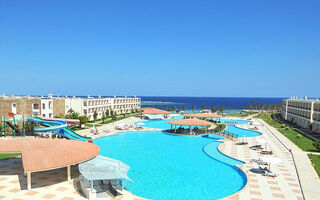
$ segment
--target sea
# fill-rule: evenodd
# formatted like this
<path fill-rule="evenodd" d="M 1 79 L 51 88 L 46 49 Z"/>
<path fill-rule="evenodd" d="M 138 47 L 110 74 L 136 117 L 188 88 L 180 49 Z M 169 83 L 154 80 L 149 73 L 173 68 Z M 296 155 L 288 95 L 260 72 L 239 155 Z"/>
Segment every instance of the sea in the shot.
<path fill-rule="evenodd" d="M 245 108 L 244 105 L 250 105 L 251 100 L 255 103 L 266 103 L 266 105 L 271 104 L 281 104 L 283 99 L 287 99 L 285 97 L 281 98 L 269 97 L 268 98 L 264 97 L 179 97 L 149 96 L 140 96 L 142 103 L 142 107 L 157 107 L 162 110 L 164 105 L 169 107 L 174 106 L 180 110 L 183 105 L 187 108 L 184 112 L 192 112 L 191 107 L 193 106 L 197 107 L 195 111 L 201 111 L 201 105 L 205 105 L 205 108 L 209 110 L 212 105 L 217 108 L 223 106 L 227 109 L 223 112 L 230 113 L 241 112 Z"/>
<path fill-rule="evenodd" d="M 201 105 L 205 105 L 205 109 L 209 109 L 212 105 L 217 108 L 223 106 L 226 108 L 225 113 L 236 113 L 240 112 L 245 109 L 244 105 L 250 105 L 251 100 L 255 103 L 266 103 L 266 105 L 271 104 L 281 104 L 283 99 L 287 99 L 287 97 L 179 97 L 169 96 L 171 97 L 165 96 L 136 96 L 141 98 L 142 103 L 141 107 L 156 107 L 162 110 L 165 104 L 169 108 L 174 105 L 177 109 L 181 110 L 182 106 L 185 106 L 187 109 L 183 112 L 187 113 L 194 112 L 199 112 L 201 109 Z M 197 107 L 193 112 L 191 108 L 193 106 Z M 85 98 L 88 96 L 78 96 L 77 97 Z M 102 96 L 105 97 L 113 97 L 111 96 Z M 121 95 L 116 97 L 122 97 Z M 99 97 L 97 96 L 91 96 L 94 97 Z"/>

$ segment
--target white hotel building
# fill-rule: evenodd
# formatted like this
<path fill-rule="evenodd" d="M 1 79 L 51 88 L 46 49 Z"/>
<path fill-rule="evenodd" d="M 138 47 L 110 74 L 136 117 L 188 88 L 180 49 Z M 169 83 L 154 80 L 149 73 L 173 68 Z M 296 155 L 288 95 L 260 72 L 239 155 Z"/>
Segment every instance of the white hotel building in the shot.
<path fill-rule="evenodd" d="M 320 133 L 320 100 L 318 99 L 308 99 L 307 97 L 303 98 L 290 97 L 292 98 L 283 100 L 282 106 L 281 113 L 282 118 L 286 120 L 296 124 L 300 126 L 300 127 L 307 128 L 311 129 L 313 132 Z"/>
<path fill-rule="evenodd" d="M 12 96 L 0 95 L 0 116 L 6 116 L 10 113 L 17 114 L 24 114 L 29 116 L 33 115 L 34 116 L 53 117 L 57 116 L 66 115 L 70 109 L 72 109 L 82 115 L 88 116 L 89 120 L 94 120 L 94 114 L 97 113 L 97 119 L 102 118 L 102 113 L 107 110 L 111 111 L 112 110 L 118 114 L 124 113 L 128 113 L 132 111 L 141 107 L 141 99 L 137 97 L 100 97 L 91 97 L 89 96 L 85 98 L 75 97 L 53 97 L 50 93 L 47 97 L 41 96 L 42 97 L 19 96 Z"/>
<path fill-rule="evenodd" d="M 97 119 L 101 118 L 104 112 L 108 110 L 115 112 L 118 114 L 124 113 L 128 113 L 132 111 L 141 107 L 141 99 L 137 97 L 115 97 L 117 96 L 111 97 L 102 97 L 100 96 L 96 98 L 88 96 L 87 98 L 74 97 L 70 98 L 54 98 L 54 105 L 55 115 L 63 114 L 63 115 L 67 114 L 70 109 L 73 109 L 76 113 L 77 111 L 80 115 L 84 115 L 88 116 L 89 120 L 94 120 L 94 114 L 97 113 Z"/>

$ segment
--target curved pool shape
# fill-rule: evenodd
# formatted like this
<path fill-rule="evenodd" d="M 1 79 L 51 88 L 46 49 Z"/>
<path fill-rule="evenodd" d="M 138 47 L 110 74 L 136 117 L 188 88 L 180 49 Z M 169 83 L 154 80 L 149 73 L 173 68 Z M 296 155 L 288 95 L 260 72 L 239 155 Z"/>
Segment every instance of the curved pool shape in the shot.
<path fill-rule="evenodd" d="M 240 128 L 239 128 L 234 125 L 228 124 L 226 130 L 226 131 L 237 134 L 239 138 L 246 137 L 253 137 L 260 136 L 261 134 L 261 133 L 256 131 Z M 227 123 L 229 122 L 237 124 L 246 124 L 250 122 L 251 121 L 243 120 L 238 120 L 223 118 L 222 118 L 219 120 L 223 123 Z"/>
<path fill-rule="evenodd" d="M 166 120 L 152 120 L 142 121 L 145 125 L 142 126 L 145 127 L 156 128 L 161 129 L 170 129 L 172 125 L 167 122 L 169 121 L 183 118 L 183 116 L 179 115 L 181 116 L 176 116 L 172 119 Z M 259 136 L 262 134 L 261 133 L 256 131 L 239 128 L 234 125 L 227 125 L 226 131 L 234 133 L 238 135 L 238 137 L 254 137 Z M 232 123 L 241 124 L 245 124 L 250 122 L 251 121 L 241 120 L 237 120 L 225 118 L 220 118 L 220 121 L 224 123 L 230 122 Z M 140 122 L 136 122 L 136 124 L 138 123 Z M 184 128 L 188 128 L 190 127 L 186 127 Z"/>
<path fill-rule="evenodd" d="M 128 182 L 126 188 L 135 195 L 154 200 L 172 200 L 181 199 L 188 200 L 199 199 L 206 200 L 219 199 L 228 196 L 241 190 L 247 184 L 247 178 L 243 171 L 232 165 L 243 163 L 222 154 L 217 150 L 217 146 L 222 142 L 216 141 L 222 137 L 220 136 L 213 137 L 211 134 L 209 138 L 198 136 L 177 136 L 158 131 L 149 132 L 128 132 L 96 139 L 93 142 L 102 148 L 99 154 L 123 161 L 131 167 L 127 175 L 135 182 Z"/>

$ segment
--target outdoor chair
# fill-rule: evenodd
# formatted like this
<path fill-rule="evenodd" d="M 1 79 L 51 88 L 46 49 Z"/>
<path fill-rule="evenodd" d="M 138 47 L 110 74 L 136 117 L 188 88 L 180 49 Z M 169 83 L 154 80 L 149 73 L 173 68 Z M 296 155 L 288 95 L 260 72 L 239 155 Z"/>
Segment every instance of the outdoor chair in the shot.
<path fill-rule="evenodd" d="M 262 168 L 260 165 L 259 168 L 262 172 L 266 172 L 264 171 L 269 172 L 271 171 L 266 167 Z"/>
<path fill-rule="evenodd" d="M 235 144 L 240 145 L 245 145 L 249 143 L 246 141 L 242 141 Z"/>
<path fill-rule="evenodd" d="M 261 151 L 260 153 L 264 155 L 272 155 L 274 153 L 271 151 Z"/>
<path fill-rule="evenodd" d="M 262 175 L 265 176 L 273 177 L 277 177 L 279 175 L 270 171 L 263 171 Z"/>
<path fill-rule="evenodd" d="M 268 165 L 268 163 L 266 162 L 264 162 L 258 159 L 251 159 L 250 162 L 253 162 L 258 164 L 259 165 Z"/>

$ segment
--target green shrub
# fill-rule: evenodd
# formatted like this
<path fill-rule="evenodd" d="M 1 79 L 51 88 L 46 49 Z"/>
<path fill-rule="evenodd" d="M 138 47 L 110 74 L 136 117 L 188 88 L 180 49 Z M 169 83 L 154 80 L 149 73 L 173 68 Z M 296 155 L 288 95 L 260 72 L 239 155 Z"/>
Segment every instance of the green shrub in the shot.
<path fill-rule="evenodd" d="M 81 116 L 79 117 L 80 123 L 81 124 L 86 124 L 88 121 L 88 117 L 84 115 L 85 116 Z"/>
<path fill-rule="evenodd" d="M 297 136 L 295 136 L 299 139 L 303 137 L 302 136 L 301 134 L 297 134 Z"/>
<path fill-rule="evenodd" d="M 281 124 L 281 128 L 285 128 L 287 126 L 285 124 Z"/>
<path fill-rule="evenodd" d="M 287 126 L 284 128 L 287 130 L 291 129 Z"/>

